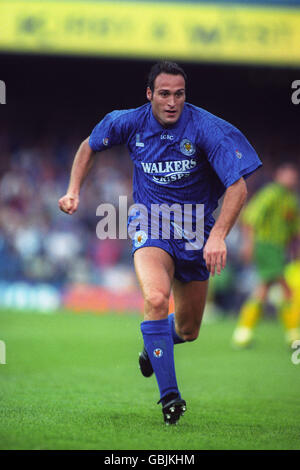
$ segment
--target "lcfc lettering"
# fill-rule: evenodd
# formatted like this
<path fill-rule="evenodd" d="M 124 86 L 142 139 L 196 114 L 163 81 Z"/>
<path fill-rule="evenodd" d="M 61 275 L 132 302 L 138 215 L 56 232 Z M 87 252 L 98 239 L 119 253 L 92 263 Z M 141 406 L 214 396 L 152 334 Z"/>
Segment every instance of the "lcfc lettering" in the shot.
<path fill-rule="evenodd" d="M 160 138 L 162 140 L 173 140 L 174 138 L 174 136 L 167 134 L 162 134 Z"/>

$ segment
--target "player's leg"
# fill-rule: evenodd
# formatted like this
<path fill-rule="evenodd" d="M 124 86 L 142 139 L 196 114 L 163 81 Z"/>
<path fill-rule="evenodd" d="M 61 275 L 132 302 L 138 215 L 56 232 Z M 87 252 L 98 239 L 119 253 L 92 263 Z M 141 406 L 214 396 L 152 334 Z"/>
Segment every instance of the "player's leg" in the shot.
<path fill-rule="evenodd" d="M 204 311 L 208 288 L 208 280 L 202 281 L 197 281 L 183 282 L 177 279 L 174 279 L 173 284 L 173 292 L 175 307 L 175 314 L 173 315 L 174 327 L 174 338 L 178 337 L 182 341 L 194 341 L 198 336 Z M 169 320 L 171 319 L 172 315 L 169 315 Z"/>
<path fill-rule="evenodd" d="M 300 339 L 300 292 L 299 288 L 300 282 L 300 260 L 294 260 L 285 266 L 284 273 L 284 278 L 288 286 L 291 291 L 291 297 L 293 316 L 294 317 L 292 321 L 295 326 L 296 324 L 296 329 L 293 335 L 292 335 L 290 344 L 296 339 Z"/>
<path fill-rule="evenodd" d="M 248 299 L 242 304 L 239 315 L 237 325 L 233 333 L 232 341 L 234 346 L 241 347 L 246 347 L 250 345 L 253 339 L 253 335 L 254 329 L 262 313 L 263 308 L 267 295 L 271 283 L 261 282 L 256 288 L 254 292 L 249 299 Z"/>
<path fill-rule="evenodd" d="M 161 249 L 156 247 L 146 247 L 135 252 L 134 259 L 136 273 L 144 298 L 144 320 L 159 320 L 167 317 L 171 283 L 174 272 L 174 263 L 172 258 L 168 253 Z M 150 377 L 153 373 L 153 368 L 146 349 L 145 346 L 139 357 L 139 363 L 142 374 L 146 377 Z"/>
<path fill-rule="evenodd" d="M 144 247 L 137 250 L 134 255 L 134 261 L 136 273 L 144 298 L 144 320 L 141 325 L 141 329 L 144 341 L 144 346 L 156 377 L 160 393 L 160 401 L 162 404 L 164 417 L 166 424 L 171 424 L 176 422 L 185 409 L 185 402 L 181 398 L 178 388 L 175 370 L 174 359 L 174 346 L 168 320 L 168 315 L 169 299 L 174 272 L 174 263 L 172 257 L 165 251 L 157 247 Z"/>
<path fill-rule="evenodd" d="M 291 289 L 283 277 L 278 280 L 278 283 L 282 286 L 284 298 L 279 308 L 279 314 L 283 323 L 285 330 L 285 338 L 288 345 L 290 345 L 296 340 L 300 340 L 299 323 L 299 315 L 297 303 L 296 303 Z"/>
<path fill-rule="evenodd" d="M 245 301 L 241 307 L 239 314 L 237 326 L 233 332 L 232 343 L 235 347 L 241 348 L 246 347 L 251 344 L 253 337 L 254 329 L 263 311 L 263 307 L 270 287 L 278 278 L 282 268 L 282 253 L 277 249 L 279 248 L 268 242 L 258 242 L 256 241 L 254 245 L 253 261 L 260 281 L 250 298 Z"/>
<path fill-rule="evenodd" d="M 157 247 L 143 247 L 134 252 L 134 264 L 137 277 L 144 299 L 144 320 L 159 320 L 167 318 L 169 305 L 169 300 L 174 272 L 174 263 L 172 257 L 165 251 Z"/>

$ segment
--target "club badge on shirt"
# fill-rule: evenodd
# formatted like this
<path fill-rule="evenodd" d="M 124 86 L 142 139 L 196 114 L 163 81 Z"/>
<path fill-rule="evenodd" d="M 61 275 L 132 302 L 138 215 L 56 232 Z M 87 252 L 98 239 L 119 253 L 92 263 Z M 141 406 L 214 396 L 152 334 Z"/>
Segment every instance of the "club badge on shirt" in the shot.
<path fill-rule="evenodd" d="M 183 139 L 180 143 L 180 149 L 183 154 L 187 156 L 190 156 L 195 154 L 196 148 L 195 150 L 195 145 L 188 139 Z"/>

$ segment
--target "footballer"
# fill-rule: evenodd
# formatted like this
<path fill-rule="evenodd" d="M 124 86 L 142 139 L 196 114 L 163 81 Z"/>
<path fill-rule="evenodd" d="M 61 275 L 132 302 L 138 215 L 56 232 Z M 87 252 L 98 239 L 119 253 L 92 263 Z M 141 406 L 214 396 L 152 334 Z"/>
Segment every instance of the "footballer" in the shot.
<path fill-rule="evenodd" d="M 152 217 L 148 217 L 149 230 L 140 230 L 137 237 L 132 237 L 132 248 L 135 270 L 144 300 L 144 321 L 140 324 L 145 348 L 139 357 L 139 364 L 142 374 L 147 378 L 154 373 L 157 381 L 164 420 L 165 424 L 175 424 L 186 410 L 186 404 L 178 388 L 174 362 L 174 345 L 195 340 L 198 336 L 204 309 L 210 274 L 220 273 L 225 268 L 227 252 L 225 240 L 238 216 L 247 196 L 246 179 L 261 166 L 261 162 L 253 148 L 243 134 L 233 125 L 201 108 L 186 102 L 186 72 L 174 62 L 163 61 L 154 65 L 150 70 L 146 92 L 147 103 L 135 109 L 111 111 L 93 129 L 90 136 L 82 142 L 74 158 L 67 194 L 59 200 L 60 210 L 72 215 L 78 208 L 80 190 L 97 153 L 116 145 L 126 144 L 134 165 L 133 182 L 133 196 L 136 204 L 143 204 L 150 214 L 153 206 L 164 204 L 169 207 L 175 204 L 183 209 L 189 204 L 192 227 L 197 223 L 197 205 L 203 205 L 203 225 L 202 238 L 194 245 L 189 233 L 170 221 L 170 237 L 164 237 L 161 225 L 153 236 L 150 223 Z M 176 311 L 168 316 L 169 300 L 172 289 Z M 223 195 L 223 202 L 217 221 L 212 215 Z M 129 224 L 138 214 L 129 214 Z M 192 249 L 186 248 L 189 241 Z"/>

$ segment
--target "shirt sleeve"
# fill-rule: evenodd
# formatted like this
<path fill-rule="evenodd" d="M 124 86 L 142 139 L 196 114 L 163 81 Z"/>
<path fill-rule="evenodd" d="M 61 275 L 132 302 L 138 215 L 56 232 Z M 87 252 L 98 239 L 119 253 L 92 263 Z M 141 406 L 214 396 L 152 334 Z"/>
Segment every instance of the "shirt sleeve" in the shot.
<path fill-rule="evenodd" d="M 126 114 L 126 111 L 113 111 L 105 116 L 94 128 L 90 136 L 89 141 L 90 146 L 94 152 L 99 152 L 112 147 L 112 146 L 116 145 L 127 144 L 128 124 L 124 118 L 124 114 Z"/>
<path fill-rule="evenodd" d="M 262 164 L 254 149 L 242 133 L 238 129 L 233 126 L 232 125 L 230 131 L 223 136 L 218 143 L 214 142 L 214 146 L 209 144 L 207 151 L 207 157 L 212 167 L 225 187 L 227 188 L 242 177 L 247 178 L 262 165 Z"/>

